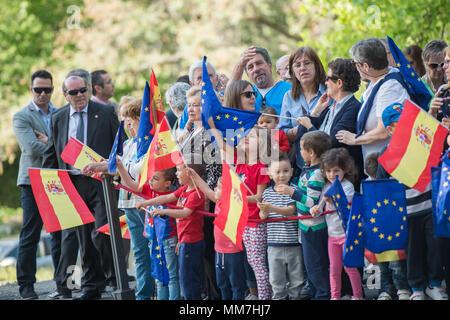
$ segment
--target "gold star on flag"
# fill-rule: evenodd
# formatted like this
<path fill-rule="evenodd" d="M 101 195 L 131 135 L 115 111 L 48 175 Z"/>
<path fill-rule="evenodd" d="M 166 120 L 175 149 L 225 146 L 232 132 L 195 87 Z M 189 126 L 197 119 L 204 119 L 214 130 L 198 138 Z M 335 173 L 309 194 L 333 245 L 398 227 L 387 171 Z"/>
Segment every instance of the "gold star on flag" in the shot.
<path fill-rule="evenodd" d="M 400 233 L 398 232 L 394 235 L 397 237 L 401 236 L 400 235 Z"/>
<path fill-rule="evenodd" d="M 237 121 L 238 119 L 238 117 L 234 117 L 233 120 L 233 121 Z"/>
<path fill-rule="evenodd" d="M 362 236 L 362 232 L 361 230 L 358 234 L 358 236 Z"/>
<path fill-rule="evenodd" d="M 351 252 L 353 250 L 353 246 L 351 245 L 349 249 L 350 249 Z"/>
<path fill-rule="evenodd" d="M 375 221 L 375 218 L 372 217 L 369 221 L 372 223 L 375 223 L 376 219 Z"/>
<path fill-rule="evenodd" d="M 375 233 L 378 232 L 378 228 L 376 227 L 375 227 L 371 230 Z"/>
<path fill-rule="evenodd" d="M 350 210 L 351 209 L 351 205 L 349 205 L 351 204 L 347 205 L 347 209 Z M 359 217 L 358 216 L 358 218 L 359 218 Z"/>
<path fill-rule="evenodd" d="M 217 115 L 216 119 L 219 120 L 221 119 L 220 115 Z"/>
<path fill-rule="evenodd" d="M 337 196 L 337 199 L 340 199 L 341 196 L 339 195 L 341 194 L 337 194 L 336 198 Z"/>
<path fill-rule="evenodd" d="M 149 111 L 149 108 L 147 107 L 146 106 L 145 111 Z"/>
<path fill-rule="evenodd" d="M 237 137 L 240 138 L 241 138 L 241 134 L 238 134 Z"/>
<path fill-rule="evenodd" d="M 380 239 L 383 239 L 384 238 L 384 234 L 381 233 L 379 236 Z"/>
<path fill-rule="evenodd" d="M 205 86 L 205 82 L 202 81 L 201 84 L 202 87 Z"/>
<path fill-rule="evenodd" d="M 242 124 L 242 121 L 239 121 L 238 124 Z"/>
<path fill-rule="evenodd" d="M 202 92 L 203 95 L 206 95 L 206 91 L 204 89 Z"/>
<path fill-rule="evenodd" d="M 388 205 L 389 201 L 388 199 L 384 199 L 384 201 L 383 201 L 385 205 Z"/>
<path fill-rule="evenodd" d="M 392 240 L 392 236 L 390 235 L 387 237 L 388 241 L 391 241 Z"/>
<path fill-rule="evenodd" d="M 231 116 L 229 114 L 225 114 L 225 117 L 228 118 Z"/>
<path fill-rule="evenodd" d="M 354 240 L 355 245 L 358 245 L 359 244 L 359 240 L 357 239 Z"/>
<path fill-rule="evenodd" d="M 445 187 L 449 186 L 448 185 L 448 182 L 444 182 L 443 185 Z"/>
<path fill-rule="evenodd" d="M 392 201 L 392 205 L 395 206 L 396 206 L 396 201 Z"/>
<path fill-rule="evenodd" d="M 381 207 L 381 203 L 379 202 L 377 202 L 377 206 L 380 207 Z"/>
<path fill-rule="evenodd" d="M 144 139 L 147 140 L 150 138 L 147 136 L 145 136 Z"/>
<path fill-rule="evenodd" d="M 352 220 L 355 220 L 356 218 L 356 216 L 354 214 L 352 217 Z"/>
<path fill-rule="evenodd" d="M 373 208 L 375 209 L 372 209 L 372 213 L 375 214 L 377 213 L 377 209 Z"/>
<path fill-rule="evenodd" d="M 362 222 L 359 222 L 358 224 L 358 228 L 359 226 L 361 229 L 362 225 Z M 359 233 L 359 235 L 360 235 L 360 234 Z"/>
<path fill-rule="evenodd" d="M 202 99 L 201 102 L 203 105 L 205 103 L 204 99 Z"/>
<path fill-rule="evenodd" d="M 402 212 L 403 212 L 403 207 L 399 207 L 399 211 Z"/>

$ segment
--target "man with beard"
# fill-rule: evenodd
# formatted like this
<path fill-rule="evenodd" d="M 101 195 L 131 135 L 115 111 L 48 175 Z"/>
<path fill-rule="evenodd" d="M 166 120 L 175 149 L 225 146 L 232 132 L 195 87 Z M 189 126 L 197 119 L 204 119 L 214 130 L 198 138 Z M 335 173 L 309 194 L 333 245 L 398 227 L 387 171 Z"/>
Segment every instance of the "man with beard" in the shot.
<path fill-rule="evenodd" d="M 291 83 L 284 81 L 280 81 L 276 82 L 272 74 L 272 63 L 269 55 L 266 49 L 261 47 L 253 46 L 246 49 L 242 54 L 240 59 L 233 72 L 230 83 L 242 79 L 244 69 L 250 81 L 254 83 L 254 88 L 257 93 L 255 104 L 255 110 L 259 111 L 264 107 L 268 106 L 272 107 L 280 114 L 282 102 L 285 92 L 291 89 Z"/>

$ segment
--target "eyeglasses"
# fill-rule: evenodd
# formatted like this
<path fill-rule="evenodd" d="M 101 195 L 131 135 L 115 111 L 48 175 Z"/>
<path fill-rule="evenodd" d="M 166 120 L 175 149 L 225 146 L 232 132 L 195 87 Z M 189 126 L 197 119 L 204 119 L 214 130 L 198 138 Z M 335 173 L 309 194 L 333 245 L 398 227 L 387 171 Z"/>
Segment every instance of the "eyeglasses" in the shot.
<path fill-rule="evenodd" d="M 81 87 L 83 88 L 71 90 L 67 91 L 65 91 L 66 93 L 72 96 L 75 96 L 79 94 L 77 93 L 85 93 L 87 91 L 87 87 Z"/>
<path fill-rule="evenodd" d="M 335 82 L 340 79 L 338 77 L 333 75 L 334 76 L 328 76 L 326 77 L 326 81 L 333 80 L 331 81 Z"/>
<path fill-rule="evenodd" d="M 443 67 L 446 63 L 444 62 L 440 62 L 442 63 L 431 63 L 427 65 L 432 69 L 435 69 L 439 67 L 443 68 Z"/>
<path fill-rule="evenodd" d="M 43 92 L 45 92 L 45 94 L 48 94 L 52 92 L 53 90 L 53 88 L 51 87 L 34 87 L 33 90 L 35 93 L 40 94 Z"/>
<path fill-rule="evenodd" d="M 252 95 L 256 97 L 257 93 L 254 91 L 245 91 L 247 92 L 242 92 L 241 95 L 243 95 L 247 98 L 249 99 L 253 96 Z"/>

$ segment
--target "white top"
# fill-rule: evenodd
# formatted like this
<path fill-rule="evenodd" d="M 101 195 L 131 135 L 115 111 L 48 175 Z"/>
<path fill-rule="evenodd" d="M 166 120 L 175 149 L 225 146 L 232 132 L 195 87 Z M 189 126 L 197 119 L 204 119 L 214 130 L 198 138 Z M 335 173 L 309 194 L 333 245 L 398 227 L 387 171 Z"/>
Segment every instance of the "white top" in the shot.
<path fill-rule="evenodd" d="M 385 108 L 394 103 L 399 103 L 403 104 L 409 95 L 406 89 L 396 80 L 391 79 L 382 84 L 377 93 L 365 125 L 364 131 L 367 132 L 376 128 L 378 124 L 378 118 L 381 118 Z M 363 158 L 374 152 L 378 152 L 385 146 L 388 141 L 388 139 L 366 145 L 362 145 Z M 370 83 L 362 95 L 363 99 L 363 104 L 360 109 L 359 114 L 366 106 L 365 101 L 367 101 L 371 93 L 373 88 L 381 79 L 374 83 Z M 389 73 L 396 72 L 400 71 L 396 68 L 389 67 L 390 69 Z"/>
<path fill-rule="evenodd" d="M 342 223 L 336 211 L 335 213 L 330 213 L 325 215 L 325 219 L 327 224 L 328 236 L 331 237 L 344 237 L 345 233 L 343 228 Z M 352 183 L 345 178 L 341 183 L 345 194 L 349 203 L 352 201 L 354 193 L 354 187 Z M 323 189 L 321 199 L 331 185 L 328 181 Z M 331 210 L 335 210 L 335 206 L 332 204 L 326 203 L 326 211 Z"/>

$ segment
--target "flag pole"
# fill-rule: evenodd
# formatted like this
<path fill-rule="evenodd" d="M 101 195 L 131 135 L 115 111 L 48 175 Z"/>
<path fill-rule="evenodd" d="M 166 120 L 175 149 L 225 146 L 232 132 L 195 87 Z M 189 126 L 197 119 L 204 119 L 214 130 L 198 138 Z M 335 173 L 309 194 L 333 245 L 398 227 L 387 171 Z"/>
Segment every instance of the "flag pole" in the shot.
<path fill-rule="evenodd" d="M 286 119 L 297 120 L 297 118 L 290 117 L 278 115 L 277 113 L 277 115 L 273 114 L 261 113 L 261 115 L 269 116 L 274 117 L 282 118 Z"/>

